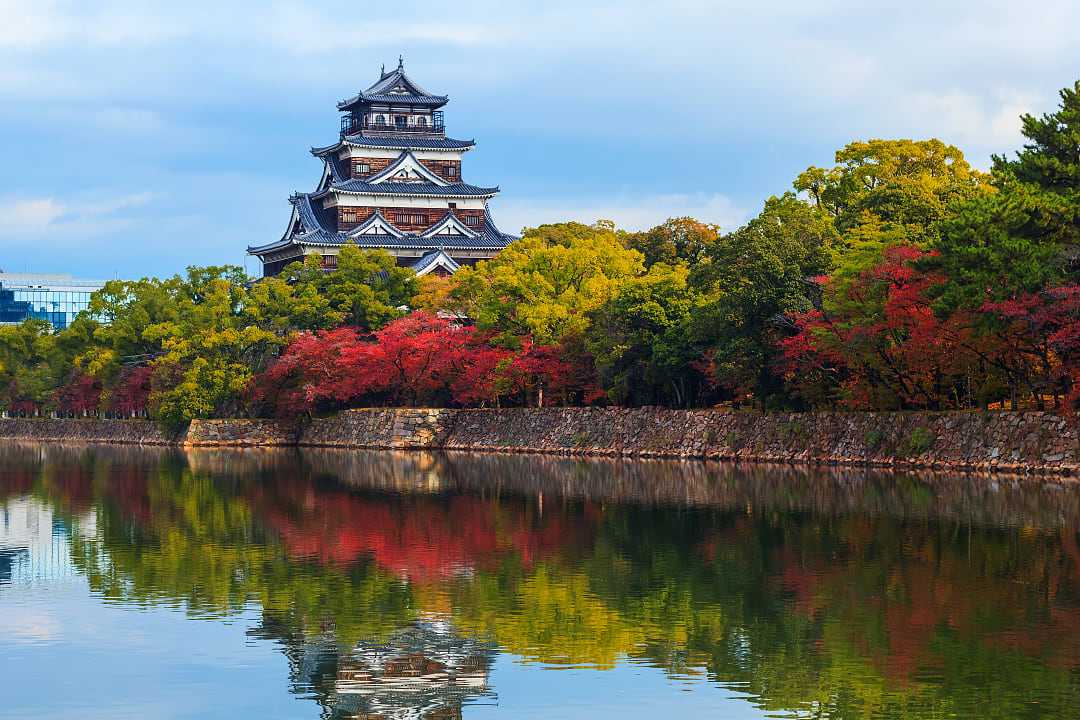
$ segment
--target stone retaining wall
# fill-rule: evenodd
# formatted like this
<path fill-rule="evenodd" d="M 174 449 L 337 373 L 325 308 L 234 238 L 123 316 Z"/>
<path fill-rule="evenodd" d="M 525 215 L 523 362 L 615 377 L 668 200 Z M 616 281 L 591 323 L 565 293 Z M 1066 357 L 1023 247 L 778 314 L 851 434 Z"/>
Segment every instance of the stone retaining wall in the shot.
<path fill-rule="evenodd" d="M 151 444 L 175 443 L 194 446 L 291 445 L 367 448 L 428 449 L 650 457 L 706 458 L 760 462 L 870 466 L 1019 473 L 1080 474 L 1077 426 L 1053 413 L 967 412 L 941 413 L 762 413 L 695 410 L 592 408 L 497 409 L 476 410 L 375 408 L 351 410 L 329 418 L 315 419 L 301 427 L 269 420 L 223 420 L 195 421 L 182 438 L 168 438 L 148 420 L 43 420 L 0 419 L 0 437 L 30 440 Z"/>
<path fill-rule="evenodd" d="M 764 413 L 705 410 L 552 408 L 522 410 L 457 411 L 442 447 L 450 449 L 660 457 L 694 457 L 765 462 L 877 466 L 1028 473 L 1032 471 L 1075 474 L 1080 468 L 1077 426 L 1052 413 L 961 412 L 943 413 Z"/>
<path fill-rule="evenodd" d="M 345 411 L 333 417 L 314 419 L 304 427 L 298 444 L 308 446 L 371 448 L 441 448 L 447 441 L 448 431 L 452 428 L 453 420 L 461 411 L 445 409 L 410 409 L 372 408 Z"/>
<path fill-rule="evenodd" d="M 149 420 L 79 419 L 21 418 L 0 418 L 0 438 L 47 442 L 95 443 L 110 443 L 148 445 L 163 445 L 176 443 L 176 439 L 161 430 L 157 424 Z"/>
<path fill-rule="evenodd" d="M 210 420 L 193 420 L 179 442 L 185 446 L 284 446 L 297 444 L 299 428 L 296 423 L 288 423 L 272 420 L 250 419 L 212 419 Z"/>

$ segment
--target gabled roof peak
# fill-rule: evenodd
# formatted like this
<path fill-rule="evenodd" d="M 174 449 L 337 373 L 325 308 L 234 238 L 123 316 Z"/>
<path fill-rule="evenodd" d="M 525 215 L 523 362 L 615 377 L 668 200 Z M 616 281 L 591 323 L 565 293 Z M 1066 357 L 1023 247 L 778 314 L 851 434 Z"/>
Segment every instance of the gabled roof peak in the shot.
<path fill-rule="evenodd" d="M 397 70 L 400 72 L 403 72 L 404 64 L 403 55 L 399 54 Z M 380 81 L 386 77 L 389 73 L 386 72 L 386 67 L 384 62 L 381 67 L 380 74 Z"/>
<path fill-rule="evenodd" d="M 394 161 L 381 171 L 367 178 L 366 182 L 373 184 L 380 184 L 388 181 L 395 182 L 427 182 L 442 186 L 450 185 L 448 181 L 434 173 L 420 162 L 410 150 L 406 150 Z"/>
<path fill-rule="evenodd" d="M 399 56 L 399 61 L 396 69 L 387 72 L 383 64 L 379 79 L 364 91 L 353 97 L 338 104 L 338 108 L 343 111 L 351 108 L 361 102 L 397 102 L 410 103 L 425 106 L 438 107 L 446 103 L 449 98 L 431 94 L 420 86 L 405 73 L 403 56 Z"/>
<path fill-rule="evenodd" d="M 424 89 L 415 82 L 405 73 L 403 57 L 399 56 L 397 68 L 389 72 L 385 72 L 385 64 L 381 70 L 379 80 L 366 89 L 364 95 L 400 94 L 428 98 L 436 97 Z"/>
<path fill-rule="evenodd" d="M 478 233 L 465 225 L 451 210 L 439 221 L 421 233 L 421 237 L 428 238 L 434 238 L 440 235 L 446 235 L 450 236 L 454 235 L 472 238 L 477 237 Z"/>
<path fill-rule="evenodd" d="M 417 276 L 422 276 L 430 273 L 441 267 L 446 270 L 449 274 L 453 274 L 460 268 L 460 264 L 456 261 L 443 249 L 439 248 L 428 252 L 423 255 L 420 260 L 413 264 L 412 267 Z"/>
<path fill-rule="evenodd" d="M 348 232 L 346 236 L 350 238 L 355 238 L 362 235 L 373 234 L 379 234 L 390 235 L 397 238 L 402 238 L 405 234 L 388 221 L 380 209 L 376 209 L 366 220 L 359 225 Z"/>

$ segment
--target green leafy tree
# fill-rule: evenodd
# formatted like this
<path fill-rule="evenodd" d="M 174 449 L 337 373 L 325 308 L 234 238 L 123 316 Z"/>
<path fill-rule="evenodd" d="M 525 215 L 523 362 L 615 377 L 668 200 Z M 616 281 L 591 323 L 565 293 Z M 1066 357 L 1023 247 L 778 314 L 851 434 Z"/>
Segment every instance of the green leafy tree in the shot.
<path fill-rule="evenodd" d="M 157 417 L 168 425 L 178 427 L 190 419 L 241 414 L 241 395 L 253 376 L 287 340 L 282 335 L 250 323 L 246 308 L 246 278 L 239 267 L 190 268 L 183 292 L 178 299 L 180 310 L 177 321 L 158 324 L 144 331 L 144 337 L 160 343 L 162 353 L 153 363 L 164 371 L 156 379 L 156 389 L 150 398 Z"/>
<path fill-rule="evenodd" d="M 839 236 L 833 247 L 833 287 L 842 295 L 849 284 L 882 262 L 886 249 L 899 244 L 913 244 L 924 249 L 935 245 L 940 238 L 943 222 L 951 218 L 954 206 L 987 193 L 987 177 L 969 165 L 959 149 L 936 139 L 921 141 L 902 139 L 852 142 L 836 153 L 836 165 L 831 168 L 810 167 L 795 179 L 794 188 L 808 196 L 812 204 L 828 213 L 833 219 Z"/>
<path fill-rule="evenodd" d="M 588 314 L 612 297 L 621 281 L 643 272 L 643 257 L 638 251 L 625 248 L 610 222 L 588 226 L 573 222 L 528 229 L 520 240 L 512 243 L 496 257 L 473 268 L 463 268 L 456 274 L 450 295 L 452 308 L 476 320 L 478 327 L 498 333 L 502 339 L 512 342 L 515 337 L 530 335 L 540 344 L 554 343 L 568 336 L 581 335 L 588 327 Z"/>
<path fill-rule="evenodd" d="M 834 216 L 838 232 L 845 233 L 869 222 L 877 222 L 887 226 L 905 228 L 910 241 L 919 244 L 931 242 L 937 237 L 937 224 L 949 214 L 948 208 L 951 204 L 983 192 L 986 180 L 984 175 L 971 167 L 959 149 L 936 139 L 921 141 L 901 140 L 874 140 L 850 143 L 835 154 L 836 165 L 831 168 L 810 167 L 795 179 L 794 189 L 808 194 L 813 204 Z"/>
<path fill-rule="evenodd" d="M 703 223 L 689 217 L 669 218 L 662 224 L 643 232 L 629 233 L 624 237 L 627 247 L 640 251 L 645 259 L 646 267 L 660 262 L 672 265 L 682 262 L 692 265 L 701 260 L 707 248 L 718 239 L 720 229 L 718 225 Z"/>
<path fill-rule="evenodd" d="M 689 271 L 685 265 L 670 266 L 660 263 L 652 265 L 645 275 L 624 280 L 609 300 L 593 312 L 587 336 L 589 349 L 595 358 L 601 382 L 611 400 L 616 403 L 643 404 L 669 403 L 681 406 L 693 400 L 701 376 L 690 366 L 697 355 L 688 342 L 686 331 L 696 296 L 688 284 Z"/>
<path fill-rule="evenodd" d="M 161 325 L 174 324 L 179 322 L 184 281 L 178 276 L 166 279 L 145 279 L 134 281 L 111 280 L 91 296 L 88 315 L 97 320 L 92 327 L 78 327 L 76 331 L 93 336 L 75 359 L 78 366 L 87 373 L 108 380 L 114 378 L 124 364 L 148 362 L 162 353 L 161 335 L 153 329 Z"/>
<path fill-rule="evenodd" d="M 51 327 L 45 320 L 29 319 L 17 325 L 0 325 L 0 396 L 9 412 L 27 415 L 36 415 L 46 410 L 51 403 L 55 389 L 65 380 L 65 370 L 62 356 L 58 353 Z"/>
<path fill-rule="evenodd" d="M 327 306 L 312 309 L 306 316 L 322 330 L 345 324 L 367 330 L 375 330 L 405 314 L 403 308 L 411 303 L 418 290 L 415 273 L 411 269 L 398 266 L 395 258 L 384 250 L 363 250 L 350 243 L 340 249 L 335 270 L 328 272 L 323 269 L 321 256 L 314 254 L 308 256 L 303 263 L 294 263 L 285 268 L 281 278 L 295 286 L 295 297 L 312 304 L 316 295 L 324 299 Z"/>
<path fill-rule="evenodd" d="M 253 283 L 247 293 L 244 308 L 247 319 L 259 328 L 284 335 L 305 330 L 316 330 L 332 327 L 332 320 L 335 316 L 327 299 L 314 284 L 290 283 L 278 277 L 269 277 Z"/>
<path fill-rule="evenodd" d="M 783 392 L 772 368 L 778 354 L 777 341 L 789 331 L 788 315 L 812 309 L 817 300 L 817 286 L 812 279 L 829 271 L 832 251 L 839 238 L 829 215 L 820 208 L 810 205 L 789 193 L 767 200 L 761 213 L 740 229 L 721 237 L 706 249 L 703 262 L 694 269 L 691 285 L 703 298 L 693 314 L 690 333 L 699 346 L 707 350 L 714 379 L 718 384 L 738 394 L 751 394 L 763 400 Z"/>

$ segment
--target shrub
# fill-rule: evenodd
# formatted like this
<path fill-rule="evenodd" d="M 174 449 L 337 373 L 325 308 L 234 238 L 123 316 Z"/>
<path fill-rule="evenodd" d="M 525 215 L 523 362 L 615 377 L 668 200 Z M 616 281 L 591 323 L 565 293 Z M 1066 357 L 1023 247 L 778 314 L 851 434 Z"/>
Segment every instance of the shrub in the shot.
<path fill-rule="evenodd" d="M 937 438 L 928 428 L 920 426 L 915 428 L 907 438 L 903 441 L 898 449 L 898 455 L 904 457 L 920 455 L 926 452 L 932 448 Z"/>
<path fill-rule="evenodd" d="M 881 445 L 884 439 L 884 432 L 881 430 L 876 428 L 867 431 L 864 437 L 864 443 L 868 450 L 877 450 Z"/>

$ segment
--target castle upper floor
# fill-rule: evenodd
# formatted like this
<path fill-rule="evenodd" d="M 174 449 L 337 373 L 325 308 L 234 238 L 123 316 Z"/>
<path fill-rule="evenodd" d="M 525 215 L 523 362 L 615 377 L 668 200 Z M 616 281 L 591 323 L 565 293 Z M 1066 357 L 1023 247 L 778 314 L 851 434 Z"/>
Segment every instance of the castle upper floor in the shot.
<path fill-rule="evenodd" d="M 448 96 L 430 94 L 408 77 L 404 71 L 403 58 L 399 58 L 398 68 L 388 72 L 383 68 L 380 72 L 380 78 L 370 87 L 353 97 L 338 103 L 338 109 L 342 112 L 340 133 L 342 138 L 354 135 L 361 135 L 373 137 L 391 137 L 403 135 L 437 138 L 446 136 L 442 108 L 449 100 Z"/>

